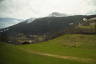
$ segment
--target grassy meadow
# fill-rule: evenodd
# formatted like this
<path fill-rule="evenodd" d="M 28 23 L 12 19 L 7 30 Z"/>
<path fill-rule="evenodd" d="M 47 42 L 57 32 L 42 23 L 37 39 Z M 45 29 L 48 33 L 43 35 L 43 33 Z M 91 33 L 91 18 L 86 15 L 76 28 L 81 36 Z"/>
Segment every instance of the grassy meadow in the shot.
<path fill-rule="evenodd" d="M 5 43 L 0 43 L 0 64 L 96 64 L 96 35 L 80 34 L 65 34 L 52 40 L 46 41 L 47 42 L 42 42 L 35 44 L 17 45 L 13 45 Z M 53 57 L 45 55 L 46 56 L 42 55 L 41 55 L 33 53 L 27 52 L 28 51 L 35 51 L 45 53 L 57 55 L 64 56 L 69 56 L 70 58 L 70 59 L 66 59 Z M 78 59 L 76 60 L 72 59 L 71 61 L 71 58 L 72 58 L 75 57 Z M 91 59 L 91 61 L 86 60 L 88 59 Z M 79 61 L 82 59 L 84 61 Z"/>

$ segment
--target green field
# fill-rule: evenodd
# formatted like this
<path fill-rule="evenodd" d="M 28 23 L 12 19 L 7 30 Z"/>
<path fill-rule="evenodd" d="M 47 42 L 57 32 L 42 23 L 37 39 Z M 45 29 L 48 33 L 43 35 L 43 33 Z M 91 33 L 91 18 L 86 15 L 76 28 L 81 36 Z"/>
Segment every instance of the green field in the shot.
<path fill-rule="evenodd" d="M 0 43 L 0 64 L 96 64 L 96 35 L 92 35 L 76 34 L 67 34 L 63 35 L 59 37 L 52 40 L 50 40 L 48 41 L 35 44 L 19 45 L 14 45 L 2 43 Z M 54 56 L 43 55 L 37 54 L 38 52 L 43 53 L 45 53 L 55 55 L 64 56 L 64 57 L 68 56 L 68 58 L 61 58 Z M 35 51 L 35 53 L 31 52 L 34 51 Z M 75 60 L 74 58 L 75 56 Z"/>

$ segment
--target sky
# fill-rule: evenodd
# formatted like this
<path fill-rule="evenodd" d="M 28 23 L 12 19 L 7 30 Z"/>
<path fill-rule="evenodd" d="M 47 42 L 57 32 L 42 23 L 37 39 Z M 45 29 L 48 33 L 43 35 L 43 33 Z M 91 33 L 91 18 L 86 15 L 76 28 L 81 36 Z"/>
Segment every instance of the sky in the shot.
<path fill-rule="evenodd" d="M 51 13 L 54 12 L 58 12 L 66 14 L 75 15 L 79 15 L 92 14 L 96 14 L 96 0 L 0 0 L 0 18 L 14 18 L 23 19 L 34 18 L 47 16 Z"/>

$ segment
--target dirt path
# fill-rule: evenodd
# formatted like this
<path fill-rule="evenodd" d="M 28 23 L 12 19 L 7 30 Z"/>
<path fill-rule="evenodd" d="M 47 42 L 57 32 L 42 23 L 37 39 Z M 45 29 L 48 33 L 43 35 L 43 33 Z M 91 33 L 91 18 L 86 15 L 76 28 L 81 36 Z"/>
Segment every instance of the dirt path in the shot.
<path fill-rule="evenodd" d="M 64 59 L 73 60 L 81 62 L 89 62 L 87 63 L 92 62 L 96 62 L 96 60 L 88 58 L 82 58 L 70 56 L 63 56 L 54 54 L 46 53 L 36 51 L 28 50 L 30 49 L 19 48 L 19 49 L 29 53 L 40 55 L 44 56 L 48 56 L 56 58 Z"/>

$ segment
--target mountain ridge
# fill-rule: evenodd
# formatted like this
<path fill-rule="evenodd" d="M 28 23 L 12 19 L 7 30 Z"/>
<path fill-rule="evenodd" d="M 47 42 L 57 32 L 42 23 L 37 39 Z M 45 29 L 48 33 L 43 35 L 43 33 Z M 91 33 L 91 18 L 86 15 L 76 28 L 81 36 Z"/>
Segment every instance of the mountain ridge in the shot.
<path fill-rule="evenodd" d="M 1 29 L 6 28 L 13 25 L 17 24 L 22 21 L 21 19 L 11 18 L 0 18 L 0 27 Z"/>

